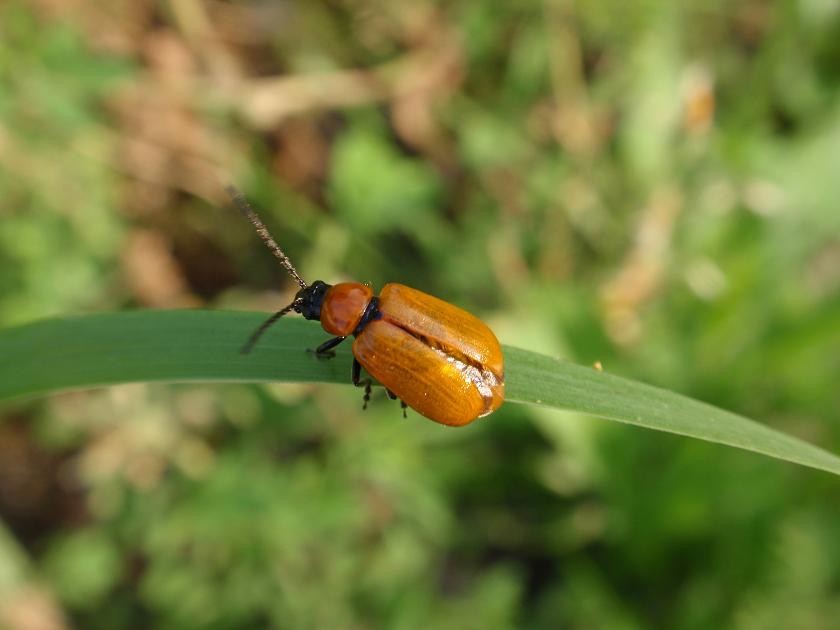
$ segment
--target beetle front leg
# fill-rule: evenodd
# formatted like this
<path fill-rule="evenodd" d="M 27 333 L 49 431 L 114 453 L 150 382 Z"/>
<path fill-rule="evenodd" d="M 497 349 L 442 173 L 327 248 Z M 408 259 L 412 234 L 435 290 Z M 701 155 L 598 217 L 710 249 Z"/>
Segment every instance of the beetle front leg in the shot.
<path fill-rule="evenodd" d="M 346 336 L 340 336 L 328 340 L 321 344 L 314 350 L 307 350 L 315 353 L 317 358 L 321 359 L 328 358 L 335 358 L 335 353 L 333 349 L 346 339 Z"/>
<path fill-rule="evenodd" d="M 351 378 L 353 385 L 357 387 L 364 387 L 363 406 L 362 410 L 366 410 L 371 395 L 372 387 L 372 383 L 371 378 L 361 379 L 361 365 L 358 360 L 354 358 L 352 365 Z"/>

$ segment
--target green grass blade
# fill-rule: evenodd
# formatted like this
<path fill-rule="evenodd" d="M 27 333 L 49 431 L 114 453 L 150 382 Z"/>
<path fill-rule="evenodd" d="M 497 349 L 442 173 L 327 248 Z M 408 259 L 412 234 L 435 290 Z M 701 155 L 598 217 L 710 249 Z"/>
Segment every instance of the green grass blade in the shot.
<path fill-rule="evenodd" d="M 339 348 L 336 361 L 320 361 L 304 349 L 317 347 L 327 336 L 319 325 L 291 316 L 271 329 L 249 355 L 241 355 L 239 350 L 257 326 L 265 320 L 269 314 L 219 311 L 179 310 L 175 311 L 134 311 L 74 317 L 43 321 L 0 331 L 0 399 L 72 389 L 141 381 L 324 382 L 348 382 L 351 357 L 349 344 Z"/>
<path fill-rule="evenodd" d="M 505 348 L 508 375 L 506 379 L 507 400 L 573 410 L 616 421 L 732 446 L 834 473 L 840 475 L 840 457 L 801 440 L 744 417 L 670 391 L 516 348 Z"/>
<path fill-rule="evenodd" d="M 137 311 L 50 320 L 0 331 L 0 400 L 64 390 L 140 381 L 331 382 L 348 384 L 351 358 L 348 344 L 339 347 L 336 360 L 322 361 L 304 349 L 315 347 L 327 337 L 317 324 L 292 317 L 271 329 L 250 356 L 239 355 L 239 348 L 266 314 L 214 311 Z M 840 457 L 743 417 L 685 397 L 678 394 L 516 348 L 505 348 L 507 381 L 506 392 L 508 401 L 579 411 L 604 418 L 733 446 L 831 472 L 840 475 Z"/>

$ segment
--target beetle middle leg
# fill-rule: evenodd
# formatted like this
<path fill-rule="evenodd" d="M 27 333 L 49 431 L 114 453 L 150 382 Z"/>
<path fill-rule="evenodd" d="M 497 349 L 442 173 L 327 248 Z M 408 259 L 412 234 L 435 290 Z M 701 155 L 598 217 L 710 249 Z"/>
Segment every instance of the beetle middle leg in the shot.
<path fill-rule="evenodd" d="M 339 336 L 328 340 L 318 346 L 314 351 L 310 349 L 308 351 L 315 353 L 316 357 L 320 359 L 329 358 L 335 358 L 335 353 L 333 349 L 345 340 L 347 336 Z"/>
<path fill-rule="evenodd" d="M 363 406 L 363 410 L 366 409 L 370 399 L 372 388 L 372 383 L 371 378 L 361 379 L 361 365 L 358 360 L 354 358 L 352 365 L 351 379 L 354 386 L 359 387 L 364 387 Z"/>
<path fill-rule="evenodd" d="M 371 378 L 361 379 L 361 365 L 354 357 L 352 368 L 351 378 L 354 386 L 359 387 L 364 387 L 363 410 L 367 408 L 368 403 L 370 399 L 372 388 L 372 382 Z M 398 396 L 389 389 L 386 388 L 385 391 L 389 399 L 393 400 L 397 400 Z M 400 405 L 403 413 L 403 417 L 408 418 L 406 413 L 407 405 L 404 401 L 400 399 Z"/>
<path fill-rule="evenodd" d="M 407 403 L 400 398 L 400 405 L 404 418 L 407 418 L 407 414 L 406 411 L 407 407 Z M 398 400 L 398 396 L 390 390 L 386 388 L 386 393 L 391 400 Z"/>

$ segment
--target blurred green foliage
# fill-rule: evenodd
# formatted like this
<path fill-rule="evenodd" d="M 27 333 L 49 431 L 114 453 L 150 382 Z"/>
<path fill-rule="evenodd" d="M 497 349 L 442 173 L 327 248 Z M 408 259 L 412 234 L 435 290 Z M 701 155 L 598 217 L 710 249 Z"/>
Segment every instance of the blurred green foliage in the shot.
<path fill-rule="evenodd" d="M 107 272 L 118 254 L 120 219 L 111 210 L 116 200 L 114 175 L 105 169 L 114 146 L 101 123 L 100 100 L 127 77 L 128 64 L 121 60 L 99 57 L 87 49 L 78 32 L 60 23 L 45 25 L 15 2 L 0 8 L 0 128 L 3 132 L 0 189 L 3 200 L 3 215 L 0 224 L 0 317 L 3 322 L 22 321 L 71 309 L 99 305 L 102 284 L 110 282 Z"/>
<path fill-rule="evenodd" d="M 305 276 L 406 282 L 483 314 L 504 342 L 562 356 L 692 395 L 840 451 L 840 179 L 840 5 L 830 1 L 570 3 L 557 0 L 423 2 L 241 3 L 212 5 L 218 40 L 206 40 L 175 3 L 115 3 L 112 12 L 76 5 L 63 11 L 47 0 L 0 4 L 0 325 L 65 313 L 148 306 L 276 307 L 295 289 L 208 181 L 205 162 L 236 176 Z M 82 627 L 692 628 L 833 628 L 840 614 L 840 489 L 830 476 L 700 442 L 511 405 L 467 430 L 445 431 L 378 400 L 365 415 L 352 388 L 132 386 L 60 396 L 7 409 L 0 427 L 0 512 L 70 620 Z M 356 105 L 313 107 L 263 128 L 248 122 L 246 90 L 230 99 L 183 96 L 212 82 L 221 45 L 248 76 L 320 73 L 328 94 L 331 71 L 379 66 L 421 49 L 424 63 L 400 66 L 395 83 L 432 86 Z M 0 563 L 18 562 L 16 552 L 0 550 Z"/>

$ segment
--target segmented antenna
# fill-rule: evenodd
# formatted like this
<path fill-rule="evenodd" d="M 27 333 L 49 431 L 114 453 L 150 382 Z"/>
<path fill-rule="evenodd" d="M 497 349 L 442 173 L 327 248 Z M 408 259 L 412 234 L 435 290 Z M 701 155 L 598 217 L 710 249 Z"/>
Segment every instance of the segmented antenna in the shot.
<path fill-rule="evenodd" d="M 268 229 L 256 213 L 250 206 L 242 192 L 232 185 L 227 185 L 226 189 L 233 202 L 241 212 L 251 223 L 260 237 L 291 276 L 297 281 L 301 288 L 306 288 L 308 285 L 299 275 L 289 259 L 275 241 L 272 237 Z"/>
<path fill-rule="evenodd" d="M 253 333 L 249 339 L 243 346 L 240 351 L 241 354 L 249 354 L 264 332 L 278 320 L 289 312 L 296 309 L 300 302 L 296 300 L 289 305 L 274 314 L 270 317 Z"/>

